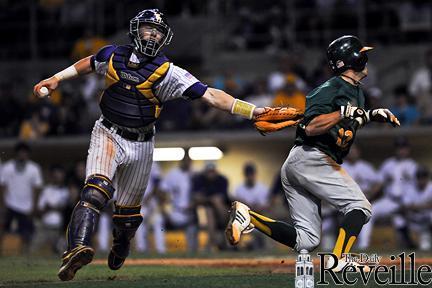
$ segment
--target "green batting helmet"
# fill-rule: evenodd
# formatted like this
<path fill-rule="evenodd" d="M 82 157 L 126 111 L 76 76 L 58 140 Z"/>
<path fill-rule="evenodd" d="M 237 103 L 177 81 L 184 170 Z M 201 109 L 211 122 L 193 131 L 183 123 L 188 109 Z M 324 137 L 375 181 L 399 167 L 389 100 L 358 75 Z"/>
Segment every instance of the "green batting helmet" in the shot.
<path fill-rule="evenodd" d="M 358 72 L 362 71 L 365 67 L 368 60 L 367 54 L 365 52 L 374 49 L 372 47 L 363 46 L 359 39 L 357 37 L 350 35 L 346 35 L 338 38 L 329 44 L 327 51 L 327 57 L 330 68 L 332 69 L 334 73 L 339 74 L 348 69 L 352 69 Z"/>

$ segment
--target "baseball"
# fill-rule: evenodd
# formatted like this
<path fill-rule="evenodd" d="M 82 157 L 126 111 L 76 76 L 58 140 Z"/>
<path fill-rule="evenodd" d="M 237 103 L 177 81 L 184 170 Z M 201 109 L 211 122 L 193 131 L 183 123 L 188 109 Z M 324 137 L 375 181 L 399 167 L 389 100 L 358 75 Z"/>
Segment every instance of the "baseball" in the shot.
<path fill-rule="evenodd" d="M 39 90 L 39 95 L 40 97 L 44 97 L 48 95 L 49 93 L 49 91 L 47 87 L 41 87 Z"/>

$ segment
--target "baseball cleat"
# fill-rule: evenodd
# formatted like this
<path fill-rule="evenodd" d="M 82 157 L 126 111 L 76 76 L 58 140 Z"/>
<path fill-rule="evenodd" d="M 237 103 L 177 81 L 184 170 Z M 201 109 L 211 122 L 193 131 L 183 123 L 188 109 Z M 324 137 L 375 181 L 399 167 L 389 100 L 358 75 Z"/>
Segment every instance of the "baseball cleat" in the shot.
<path fill-rule="evenodd" d="M 116 231 L 114 228 L 113 233 L 113 243 L 112 247 L 108 256 L 108 265 L 111 270 L 117 270 L 121 268 L 129 254 L 130 246 L 130 240 L 120 233 L 116 233 Z"/>
<path fill-rule="evenodd" d="M 338 258 L 338 262 L 337 266 L 331 269 L 333 272 L 338 273 L 342 272 L 346 267 L 350 267 L 350 266 L 355 268 L 355 272 L 360 272 L 360 267 L 364 267 L 361 269 L 365 272 L 370 272 L 370 268 L 368 265 L 362 264 L 352 260 L 348 261 L 345 256 L 339 259 Z M 325 265 L 327 269 L 334 266 L 334 258 L 329 256 Z"/>
<path fill-rule="evenodd" d="M 226 238 L 231 245 L 235 245 L 239 243 L 242 234 L 250 233 L 254 228 L 253 223 L 252 225 L 249 213 L 249 207 L 242 203 L 238 201 L 233 201 L 230 212 L 230 217 L 225 232 Z"/>
<path fill-rule="evenodd" d="M 121 268 L 126 258 L 124 257 L 119 257 L 118 254 L 117 256 L 113 250 L 111 250 L 108 256 L 108 265 L 111 270 L 117 270 Z"/>
<path fill-rule="evenodd" d="M 73 279 L 77 271 L 82 267 L 86 265 L 92 261 L 94 254 L 94 250 L 88 246 L 84 246 L 80 245 L 72 250 L 64 253 L 62 258 L 63 262 L 59 270 L 58 275 L 59 279 L 63 281 L 68 281 Z"/>

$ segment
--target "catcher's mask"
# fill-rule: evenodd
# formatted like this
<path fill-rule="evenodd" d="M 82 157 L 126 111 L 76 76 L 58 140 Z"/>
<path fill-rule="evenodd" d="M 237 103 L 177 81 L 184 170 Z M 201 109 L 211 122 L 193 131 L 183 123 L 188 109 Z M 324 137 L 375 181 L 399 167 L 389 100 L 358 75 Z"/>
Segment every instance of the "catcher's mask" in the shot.
<path fill-rule="evenodd" d="M 168 24 L 166 17 L 157 9 L 147 9 L 142 11 L 136 16 L 130 20 L 130 25 L 129 34 L 133 43 L 138 51 L 143 54 L 152 57 L 156 56 L 157 54 L 164 45 L 170 44 L 173 34 L 171 29 Z"/>
<path fill-rule="evenodd" d="M 351 35 L 347 35 L 336 39 L 328 46 L 327 53 L 327 57 L 329 65 L 332 70 L 335 74 L 339 74 L 348 69 L 352 69 L 357 72 L 361 72 L 365 67 L 368 61 L 368 57 L 366 52 L 373 49 L 372 47 L 363 46 L 359 39 L 356 37 Z"/>

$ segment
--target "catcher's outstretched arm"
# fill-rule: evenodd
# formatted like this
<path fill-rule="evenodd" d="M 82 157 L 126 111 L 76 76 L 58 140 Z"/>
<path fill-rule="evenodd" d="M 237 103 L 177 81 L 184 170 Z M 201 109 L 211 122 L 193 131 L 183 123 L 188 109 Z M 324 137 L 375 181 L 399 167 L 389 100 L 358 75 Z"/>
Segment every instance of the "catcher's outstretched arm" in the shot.
<path fill-rule="evenodd" d="M 209 87 L 201 98 L 209 105 L 224 111 L 239 115 L 244 117 L 250 119 L 264 112 L 264 108 L 255 107 L 253 104 L 237 99 L 225 92 L 221 90 Z"/>
<path fill-rule="evenodd" d="M 92 56 L 88 56 L 78 61 L 74 64 L 61 71 L 57 73 L 53 76 L 47 79 L 41 81 L 35 85 L 33 91 L 36 96 L 43 97 L 47 95 L 41 95 L 40 90 L 43 86 L 49 89 L 49 94 L 58 87 L 59 82 L 65 80 L 74 78 L 80 75 L 84 75 L 89 73 L 93 71 L 90 60 Z"/>
<path fill-rule="evenodd" d="M 342 119 L 340 111 L 336 111 L 334 112 L 320 115 L 311 120 L 311 121 L 305 128 L 305 132 L 307 136 L 315 136 L 320 135 L 325 133 L 334 126 L 339 123 Z"/>

